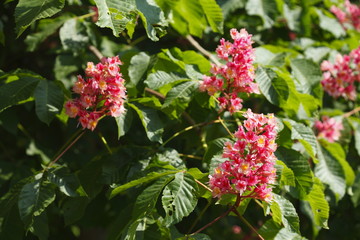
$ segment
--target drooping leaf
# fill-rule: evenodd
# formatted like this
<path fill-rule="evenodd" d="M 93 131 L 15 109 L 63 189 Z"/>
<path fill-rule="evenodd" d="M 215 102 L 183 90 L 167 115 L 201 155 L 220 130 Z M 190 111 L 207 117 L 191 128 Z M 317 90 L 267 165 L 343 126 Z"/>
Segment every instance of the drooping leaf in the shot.
<path fill-rule="evenodd" d="M 130 65 L 128 69 L 130 79 L 130 83 L 128 85 L 132 86 L 130 87 L 135 87 L 142 78 L 143 78 L 147 71 L 150 63 L 151 58 L 145 52 L 141 52 L 131 58 Z"/>
<path fill-rule="evenodd" d="M 65 0 L 20 0 L 15 9 L 15 14 L 16 30 L 18 37 L 22 34 L 24 30 L 34 22 L 39 19 L 50 17 L 59 12 L 63 8 L 65 4 Z"/>
<path fill-rule="evenodd" d="M 99 14 L 99 18 L 96 24 L 100 27 L 105 28 L 111 28 L 113 32 L 113 35 L 118 37 L 119 35 L 126 27 L 137 15 L 137 10 L 135 0 L 125 0 L 121 1 L 113 0 L 94 0 L 98 9 Z"/>
<path fill-rule="evenodd" d="M 76 20 L 77 19 L 68 19 L 60 29 L 59 34 L 62 45 L 65 50 L 69 50 L 75 53 L 76 54 L 83 51 L 87 48 L 87 43 L 88 45 L 90 40 L 88 35 L 89 34 L 87 34 L 85 25 L 81 22 Z"/>
<path fill-rule="evenodd" d="M 39 179 L 25 185 L 24 185 L 19 195 L 18 207 L 19 207 L 20 216 L 25 225 L 25 229 L 29 229 L 34 222 L 34 217 L 40 215 L 45 209 L 49 205 L 55 200 L 55 196 L 54 185 L 51 183 L 42 179 Z"/>
<path fill-rule="evenodd" d="M 277 158 L 283 162 L 292 170 L 295 177 L 296 188 L 300 194 L 300 199 L 309 194 L 313 187 L 313 179 L 314 177 L 309 165 L 308 160 L 297 151 L 291 149 L 279 148 L 276 154 Z"/>
<path fill-rule="evenodd" d="M 273 26 L 276 13 L 277 13 L 277 4 L 275 0 L 249 0 L 246 5 L 246 9 L 248 14 L 251 15 L 256 15 L 263 19 L 264 28 L 269 28 Z"/>
<path fill-rule="evenodd" d="M 52 120 L 55 116 L 55 115 L 60 113 L 64 102 L 64 95 L 62 89 L 55 82 L 46 80 L 41 80 L 37 86 L 34 92 L 35 103 L 36 109 L 36 113 L 39 119 L 43 122 L 49 125 Z"/>
<path fill-rule="evenodd" d="M 197 91 L 199 85 L 199 81 L 186 81 L 188 82 L 181 83 L 177 85 L 170 90 L 166 96 L 166 98 L 163 105 L 163 110 L 170 115 L 177 118 L 184 112 L 190 102 Z"/>
<path fill-rule="evenodd" d="M 0 86 L 0 112 L 7 108 L 20 103 L 22 101 L 26 100 L 32 96 L 36 87 L 39 82 L 43 80 L 43 79 L 36 77 L 22 77 L 21 79 L 13 81 L 4 85 Z"/>
<path fill-rule="evenodd" d="M 173 175 L 177 173 L 179 171 L 169 170 L 171 171 L 157 172 L 151 172 L 145 176 L 141 178 L 131 181 L 123 185 L 117 187 L 112 190 L 109 197 L 112 198 L 117 195 L 126 190 L 132 187 L 133 187 L 150 182 L 162 177 L 169 175 Z"/>
<path fill-rule="evenodd" d="M 31 232 L 35 235 L 41 240 L 47 240 L 49 237 L 49 229 L 48 218 L 46 212 L 43 212 L 39 215 L 34 217 L 34 222 L 31 228 L 30 229 Z"/>
<path fill-rule="evenodd" d="M 198 188 L 197 184 L 194 179 L 189 173 L 180 172 L 175 174 L 175 179 L 166 186 L 163 193 L 162 200 L 162 204 L 166 214 L 165 220 L 165 224 L 168 226 L 180 222 L 182 218 L 188 216 L 194 209 L 197 203 L 197 194 Z"/>
<path fill-rule="evenodd" d="M 295 187 L 296 186 L 296 182 L 295 177 L 293 170 L 288 167 L 283 161 L 277 160 L 275 165 L 277 169 L 280 168 L 281 170 L 280 180 L 279 178 L 278 180 L 282 185 L 286 185 Z"/>
<path fill-rule="evenodd" d="M 150 141 L 163 143 L 162 142 L 162 134 L 164 130 L 163 128 L 163 124 L 156 110 L 148 107 L 146 107 L 140 104 L 134 104 L 128 103 L 128 107 L 129 106 L 135 110 L 139 117 Z"/>
<path fill-rule="evenodd" d="M 284 105 L 287 101 L 289 94 L 289 88 L 285 80 L 284 80 L 278 76 L 277 75 L 274 71 L 269 68 L 265 68 L 258 67 L 256 73 L 256 82 L 257 82 L 262 93 L 266 98 L 268 101 L 275 105 L 279 106 Z"/>
<path fill-rule="evenodd" d="M 326 147 L 326 143 L 324 141 L 320 141 L 318 147 L 318 157 L 319 161 L 315 168 L 315 176 L 319 178 L 322 182 L 328 185 L 331 190 L 335 195 L 337 199 L 340 199 L 345 195 L 346 181 L 344 170 L 339 161 L 336 157 L 332 155 L 331 151 Z"/>
<path fill-rule="evenodd" d="M 304 200 L 308 201 L 311 207 L 315 224 L 323 228 L 328 228 L 327 222 L 329 217 L 329 205 L 325 197 L 323 186 L 318 178 L 315 178 L 314 184 L 312 189 L 310 193 L 304 198 Z"/>
<path fill-rule="evenodd" d="M 272 203 L 270 207 L 273 214 L 273 219 L 275 222 L 284 224 L 285 228 L 291 231 L 291 232 L 300 233 L 299 228 L 299 218 L 295 208 L 291 202 L 280 195 L 274 194 L 274 202 Z"/>

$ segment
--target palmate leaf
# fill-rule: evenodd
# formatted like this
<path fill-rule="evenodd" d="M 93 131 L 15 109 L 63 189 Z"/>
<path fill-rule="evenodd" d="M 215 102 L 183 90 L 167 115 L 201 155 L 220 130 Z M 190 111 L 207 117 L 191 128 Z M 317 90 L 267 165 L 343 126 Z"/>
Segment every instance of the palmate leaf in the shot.
<path fill-rule="evenodd" d="M 145 79 L 145 84 L 150 88 L 156 90 L 157 90 L 167 85 L 171 85 L 180 82 L 184 81 L 189 80 L 187 77 L 176 74 L 172 72 L 168 73 L 164 71 L 157 71 L 157 72 L 149 74 L 146 80 Z M 170 90 L 170 86 L 169 89 L 164 90 L 166 91 L 165 92 L 160 90 L 161 94 L 166 94 L 168 90 Z"/>
<path fill-rule="evenodd" d="M 285 228 L 292 232 L 299 233 L 300 233 L 299 226 L 299 218 L 295 208 L 291 202 L 280 195 L 274 194 L 274 203 L 273 201 L 270 207 L 273 214 L 273 220 L 279 224 L 284 224 Z"/>
<path fill-rule="evenodd" d="M 39 19 L 50 17 L 59 12 L 63 8 L 65 4 L 65 0 L 20 0 L 15 9 L 15 13 L 16 31 L 19 37 L 26 28 L 34 22 Z"/>
<path fill-rule="evenodd" d="M 49 125 L 50 122 L 52 121 L 56 114 L 58 114 L 61 112 L 64 101 L 64 95 L 62 90 L 60 86 L 58 86 L 55 82 L 46 80 L 41 80 L 38 84 L 34 92 L 35 104 L 36 109 L 36 113 L 39 119 L 43 122 Z"/>
<path fill-rule="evenodd" d="M 123 185 L 117 187 L 112 190 L 110 194 L 110 198 L 112 198 L 117 195 L 130 188 L 156 180 L 159 178 L 169 175 L 173 175 L 177 173 L 179 171 L 169 170 L 171 171 L 157 172 L 151 172 L 147 174 L 147 175 L 143 177 L 129 182 Z"/>
<path fill-rule="evenodd" d="M 168 226 L 180 222 L 182 218 L 188 216 L 194 209 L 197 204 L 197 196 L 198 188 L 197 184 L 194 179 L 189 173 L 180 172 L 175 175 L 175 179 L 166 186 L 163 193 L 162 200 L 162 204 L 166 214 L 165 220 L 165 224 Z"/>
<path fill-rule="evenodd" d="M 148 107 L 146 107 L 140 104 L 134 104 L 128 103 L 128 107 L 129 106 L 135 110 L 139 117 L 145 129 L 147 136 L 148 137 L 150 141 L 163 143 L 162 142 L 162 134 L 164 130 L 163 128 L 163 124 L 156 110 Z"/>
<path fill-rule="evenodd" d="M 18 207 L 19 207 L 20 216 L 25 225 L 25 229 L 29 229 L 34 222 L 34 217 L 39 216 L 45 209 L 49 205 L 54 201 L 55 197 L 54 185 L 51 183 L 41 178 L 25 185 L 23 187 L 19 195 Z"/>
<path fill-rule="evenodd" d="M 218 32 L 222 34 L 223 32 L 223 15 L 222 10 L 219 6 L 215 0 L 199 0 L 199 2 L 202 7 L 205 14 L 207 20 L 213 31 Z"/>
<path fill-rule="evenodd" d="M 329 217 L 329 205 L 325 197 L 323 186 L 318 178 L 314 178 L 314 183 L 313 187 L 311 191 L 304 199 L 304 200 L 308 201 L 312 210 L 314 222 L 319 226 L 324 228 L 328 228 L 327 221 Z"/>
<path fill-rule="evenodd" d="M 264 68 L 258 67 L 256 73 L 256 81 L 258 84 L 261 91 L 268 101 L 275 105 L 280 106 L 286 104 L 289 94 L 289 88 L 286 81 L 279 77 L 272 69 L 268 68 Z"/>

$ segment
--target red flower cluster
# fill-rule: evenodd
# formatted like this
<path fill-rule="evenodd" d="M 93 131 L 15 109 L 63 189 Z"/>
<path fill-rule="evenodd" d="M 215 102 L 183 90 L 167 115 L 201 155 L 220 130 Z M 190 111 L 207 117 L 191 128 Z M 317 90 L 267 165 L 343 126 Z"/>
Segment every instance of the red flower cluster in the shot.
<path fill-rule="evenodd" d="M 323 61 L 321 65 L 321 69 L 323 72 L 323 79 L 321 83 L 327 93 L 332 96 L 336 98 L 341 96 L 345 98 L 353 101 L 356 97 L 356 93 L 355 82 L 360 82 L 360 73 L 359 75 L 360 67 L 360 47 L 354 50 L 348 55 L 343 56 L 339 55 L 337 56 L 335 64 L 333 64 L 328 61 Z"/>
<path fill-rule="evenodd" d="M 118 117 L 125 112 L 124 103 L 126 99 L 126 89 L 124 85 L 124 80 L 120 72 L 120 66 L 122 63 L 117 56 L 110 58 L 103 58 L 101 62 L 96 65 L 92 62 L 88 62 L 85 72 L 88 78 L 86 79 L 79 75 L 77 81 L 73 87 L 73 91 L 81 96 L 78 98 L 67 101 L 65 105 L 66 113 L 71 118 L 79 117 L 79 121 L 83 128 L 94 130 L 98 122 L 99 118 L 105 115 L 110 115 L 114 117 Z"/>
<path fill-rule="evenodd" d="M 220 96 L 218 99 L 222 110 L 227 109 L 232 113 L 236 112 L 242 108 L 242 99 L 238 97 L 238 93 L 244 92 L 245 93 L 259 93 L 258 85 L 253 82 L 254 78 L 254 69 L 253 65 L 254 57 L 254 52 L 252 46 L 251 35 L 245 29 L 241 29 L 239 33 L 236 29 L 231 29 L 230 33 L 234 43 L 229 42 L 222 38 L 219 45 L 216 50 L 218 57 L 226 61 L 226 64 L 221 66 L 213 65 L 211 69 L 212 76 L 204 76 L 204 78 L 200 85 L 200 91 L 207 91 L 209 95 L 213 95 L 218 92 Z"/>
<path fill-rule="evenodd" d="M 358 31 L 360 31 L 360 9 L 357 5 L 353 4 L 351 4 L 349 0 L 345 0 L 344 9 L 345 7 L 344 11 L 336 6 L 331 6 L 330 11 L 336 16 L 339 21 L 343 26 L 346 29 L 351 26 L 353 28 Z"/>
<path fill-rule="evenodd" d="M 234 135 L 238 139 L 233 145 L 229 142 L 225 143 L 223 157 L 229 159 L 222 163 L 215 169 L 213 174 L 209 176 L 209 184 L 213 192 L 213 197 L 220 197 L 224 194 L 238 194 L 243 197 L 250 197 L 268 201 L 272 200 L 272 189 L 269 185 L 275 183 L 276 171 L 274 167 L 276 159 L 274 153 L 277 147 L 275 141 L 277 134 L 276 119 L 271 113 L 267 116 L 253 113 L 249 108 L 244 115 L 247 119 Z"/>
<path fill-rule="evenodd" d="M 332 142 L 338 141 L 342 133 L 340 133 L 344 128 L 341 122 L 338 121 L 334 118 L 330 118 L 327 116 L 323 116 L 321 121 L 317 120 L 314 125 L 318 133 L 317 136 L 319 138 L 325 138 L 327 141 Z"/>

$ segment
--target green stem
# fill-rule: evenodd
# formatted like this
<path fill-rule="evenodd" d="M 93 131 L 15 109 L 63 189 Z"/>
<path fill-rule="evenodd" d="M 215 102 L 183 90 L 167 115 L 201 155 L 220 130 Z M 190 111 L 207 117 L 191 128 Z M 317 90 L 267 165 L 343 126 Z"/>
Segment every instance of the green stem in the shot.
<path fill-rule="evenodd" d="M 48 166 L 43 170 L 46 171 L 54 164 L 69 150 L 80 138 L 85 132 L 84 128 L 83 130 L 80 131 L 80 133 L 77 137 L 70 142 L 70 144 L 68 144 L 66 148 L 58 155 L 57 156 L 54 160 L 50 162 Z M 77 132 L 75 133 L 79 133 L 79 131 Z M 63 145 L 66 146 L 66 145 L 67 144 Z"/>
<path fill-rule="evenodd" d="M 237 208 L 232 209 L 232 210 L 240 219 L 242 221 L 254 232 L 256 233 L 261 240 L 265 240 L 264 239 L 251 224 L 235 209 Z"/>
<path fill-rule="evenodd" d="M 99 136 L 106 148 L 109 153 L 112 154 L 112 151 L 106 140 L 100 131 L 98 133 Z"/>
<path fill-rule="evenodd" d="M 179 156 L 182 157 L 195 159 L 199 160 L 203 160 L 203 158 L 198 156 L 186 154 L 179 153 Z"/>
<path fill-rule="evenodd" d="M 194 180 L 201 186 L 207 190 L 211 192 L 212 192 L 212 190 L 204 184 L 198 180 L 196 179 Z"/>
<path fill-rule="evenodd" d="M 79 16 L 75 17 L 75 19 L 83 19 L 94 16 L 95 14 L 96 16 L 96 12 L 93 12 Z"/>
<path fill-rule="evenodd" d="M 218 119 L 222 125 L 226 130 L 233 139 L 234 137 L 234 136 L 225 124 L 223 120 L 222 120 L 220 116 L 218 116 Z"/>

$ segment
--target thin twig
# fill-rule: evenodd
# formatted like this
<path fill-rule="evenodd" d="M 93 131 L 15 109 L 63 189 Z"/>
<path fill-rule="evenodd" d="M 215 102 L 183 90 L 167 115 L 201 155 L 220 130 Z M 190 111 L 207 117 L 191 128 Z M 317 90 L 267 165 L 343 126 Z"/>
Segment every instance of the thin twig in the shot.
<path fill-rule="evenodd" d="M 106 148 L 109 153 L 112 154 L 112 151 L 108 144 L 106 140 L 100 131 L 98 133 L 99 136 Z"/>
<path fill-rule="evenodd" d="M 198 156 L 186 154 L 179 153 L 179 156 L 182 157 L 190 158 L 199 160 L 203 160 L 203 158 Z"/>
<path fill-rule="evenodd" d="M 241 215 L 240 214 L 236 209 L 237 208 L 233 208 L 232 211 L 233 212 L 240 218 L 240 220 L 244 222 L 252 231 L 256 233 L 261 240 L 265 240 L 264 239 L 252 225 Z"/>
<path fill-rule="evenodd" d="M 220 116 L 218 116 L 218 119 L 222 125 L 233 139 L 234 137 L 234 135 L 232 133 L 225 124 L 223 120 L 222 120 Z"/>
<path fill-rule="evenodd" d="M 93 52 L 96 57 L 100 60 L 104 57 L 103 55 L 95 46 L 91 45 L 87 48 L 89 48 L 89 50 Z"/>
<path fill-rule="evenodd" d="M 149 93 L 155 96 L 161 100 L 165 100 L 166 97 L 162 94 L 152 89 L 145 87 L 145 88 L 144 90 Z"/>
<path fill-rule="evenodd" d="M 348 117 L 349 117 L 354 114 L 360 111 L 360 107 L 358 107 L 356 108 L 351 111 L 344 114 L 343 113 L 343 117 L 347 118 Z"/>
<path fill-rule="evenodd" d="M 212 62 L 218 66 L 222 65 L 221 64 L 215 56 L 203 48 L 191 35 L 187 35 L 186 38 L 195 48 L 205 56 L 209 58 Z"/>
<path fill-rule="evenodd" d="M 199 180 L 195 179 L 196 182 L 201 186 L 207 190 L 211 192 L 212 192 L 212 189 L 211 189 L 201 182 Z"/>

